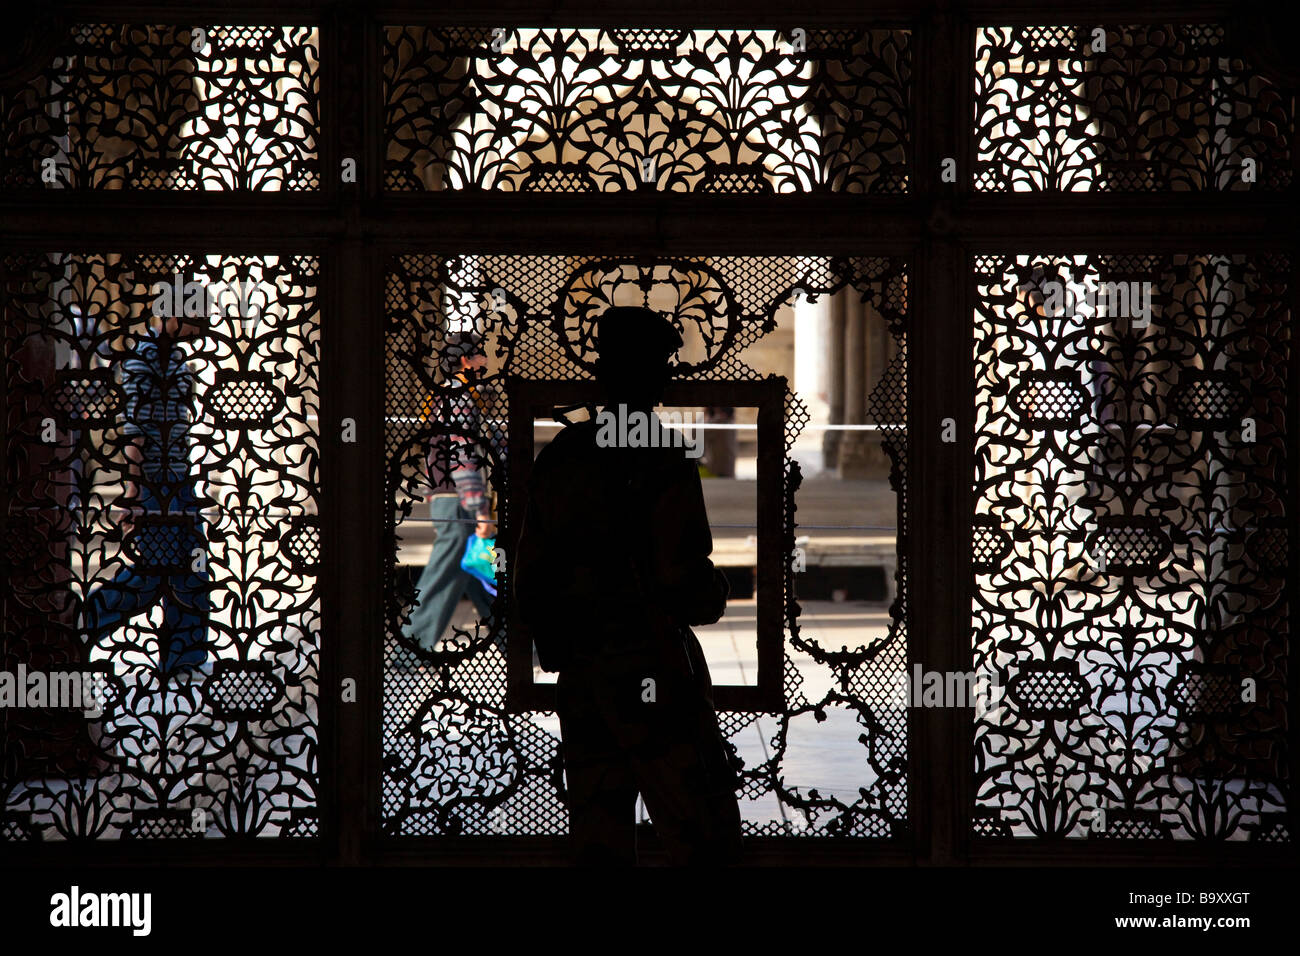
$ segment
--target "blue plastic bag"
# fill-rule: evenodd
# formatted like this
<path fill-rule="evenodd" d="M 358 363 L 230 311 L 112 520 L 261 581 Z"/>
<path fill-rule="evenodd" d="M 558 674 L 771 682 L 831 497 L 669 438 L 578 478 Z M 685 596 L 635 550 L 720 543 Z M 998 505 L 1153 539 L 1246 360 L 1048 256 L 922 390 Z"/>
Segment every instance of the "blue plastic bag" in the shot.
<path fill-rule="evenodd" d="M 495 573 L 495 537 L 486 538 L 480 537 L 476 534 L 471 534 L 467 542 L 460 564 L 462 569 L 480 581 L 489 594 L 495 597 L 497 593 Z"/>

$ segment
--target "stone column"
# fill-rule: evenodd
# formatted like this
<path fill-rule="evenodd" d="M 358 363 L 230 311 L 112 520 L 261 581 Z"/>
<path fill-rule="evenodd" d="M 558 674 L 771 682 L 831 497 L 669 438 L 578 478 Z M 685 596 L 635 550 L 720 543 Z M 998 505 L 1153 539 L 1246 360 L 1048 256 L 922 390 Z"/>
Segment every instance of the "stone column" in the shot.
<path fill-rule="evenodd" d="M 810 426 L 826 425 L 830 420 L 829 407 L 831 368 L 830 351 L 827 347 L 832 296 L 822 296 L 810 303 L 802 298 L 795 304 L 794 369 L 793 389 L 808 408 Z M 799 462 L 805 479 L 825 471 L 824 451 L 826 431 L 816 428 L 808 428 L 795 440 L 793 455 Z"/>
<path fill-rule="evenodd" d="M 844 357 L 845 311 L 845 289 L 831 296 L 826 342 L 827 356 L 826 362 L 830 373 L 828 385 L 829 424 L 835 425 L 844 423 L 845 399 L 845 361 Z M 823 445 L 824 464 L 828 470 L 838 467 L 840 443 L 843 432 L 828 430 L 825 434 Z"/>
<path fill-rule="evenodd" d="M 845 322 L 843 364 L 844 374 L 844 424 L 865 425 L 867 389 L 867 319 L 865 306 L 856 290 L 846 289 L 843 294 Z M 863 431 L 845 431 L 839 443 L 838 471 L 841 478 L 860 478 L 869 476 L 870 466 L 867 433 Z"/>

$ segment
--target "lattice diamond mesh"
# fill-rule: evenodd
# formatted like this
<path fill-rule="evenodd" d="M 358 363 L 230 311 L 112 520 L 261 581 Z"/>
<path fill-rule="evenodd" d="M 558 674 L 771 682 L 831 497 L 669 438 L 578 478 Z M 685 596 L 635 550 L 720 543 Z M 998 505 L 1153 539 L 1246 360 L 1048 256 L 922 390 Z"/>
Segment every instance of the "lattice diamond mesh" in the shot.
<path fill-rule="evenodd" d="M 745 351 L 775 327 L 775 314 L 796 295 L 858 294 L 885 318 L 899 354 L 870 397 L 870 412 L 881 422 L 899 504 L 899 552 L 904 550 L 907 289 L 904 263 L 886 258 L 746 257 L 437 256 L 415 254 L 394 258 L 387 273 L 387 490 L 391 511 L 386 587 L 386 632 L 382 730 L 385 769 L 382 794 L 383 828 L 394 835 L 558 834 L 566 828 L 557 719 L 550 713 L 507 713 L 503 635 L 482 623 L 451 629 L 435 651 L 423 651 L 400 633 L 415 600 L 396 564 L 398 545 L 419 498 L 434 482 L 426 452 L 452 421 L 463 424 L 467 387 L 439 373 L 436 361 L 452 332 L 472 328 L 484 336 L 493 371 L 475 389 L 480 412 L 474 448 L 456 453 L 484 469 L 503 509 L 509 501 L 504 461 L 511 427 L 500 383 L 510 374 L 532 379 L 590 379 L 595 317 L 612 304 L 647 304 L 672 318 L 686 343 L 675 359 L 678 378 L 715 381 L 758 380 Z M 801 670 L 786 654 L 784 709 L 762 719 L 775 729 L 765 762 L 744 769 L 739 787 L 743 799 L 775 794 L 784 819 L 746 822 L 750 835 L 895 837 L 907 826 L 906 713 L 895 701 L 896 675 L 906 666 L 906 571 L 901 567 L 888 637 L 867 647 L 830 649 L 801 634 L 789 568 L 785 583 L 787 649 L 798 649 L 833 674 L 833 688 L 817 701 L 806 698 Z M 846 717 L 868 784 L 855 797 L 821 792 L 792 771 L 791 735 L 819 725 L 829 710 Z M 787 389 L 783 428 L 787 452 L 809 416 L 801 400 Z M 786 544 L 793 549 L 798 467 L 786 458 Z M 725 712 L 718 716 L 729 740 L 753 731 L 758 714 Z M 508 565 L 499 574 L 494 620 L 505 621 L 510 586 Z"/>

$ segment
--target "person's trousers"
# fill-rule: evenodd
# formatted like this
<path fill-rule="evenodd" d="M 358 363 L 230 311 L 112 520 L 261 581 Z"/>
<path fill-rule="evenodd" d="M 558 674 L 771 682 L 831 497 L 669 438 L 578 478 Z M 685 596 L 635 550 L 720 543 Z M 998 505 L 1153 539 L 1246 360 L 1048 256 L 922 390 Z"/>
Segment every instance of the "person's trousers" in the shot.
<path fill-rule="evenodd" d="M 204 664 L 207 660 L 207 618 L 210 612 L 209 581 L 205 552 L 203 561 L 195 562 L 194 549 L 207 550 L 202 516 L 198 514 L 198 498 L 193 481 L 142 482 L 139 488 L 139 504 L 145 514 L 133 533 L 137 541 L 150 532 L 147 518 L 156 515 L 187 515 L 192 521 L 181 534 L 167 529 L 162 548 L 150 548 L 151 553 L 165 555 L 179 570 L 145 571 L 131 563 L 93 592 L 86 603 L 85 624 L 95 642 L 103 639 L 107 633 L 128 622 L 130 618 L 161 604 L 164 620 L 159 643 L 164 650 L 164 675 Z M 196 562 L 201 570 L 194 570 Z"/>
<path fill-rule="evenodd" d="M 557 689 L 557 708 L 560 719 L 571 842 L 580 865 L 633 865 L 636 861 L 635 802 L 641 793 L 657 834 L 672 865 L 735 863 L 740 854 L 741 828 L 734 769 L 718 726 L 701 652 L 694 678 L 680 678 L 644 652 L 632 651 L 610 654 L 560 670 Z"/>
<path fill-rule="evenodd" d="M 432 498 L 431 508 L 435 537 L 430 556 L 416 583 L 417 603 L 410 613 L 409 622 L 403 629 L 404 636 L 415 641 L 426 651 L 432 651 L 444 633 L 462 597 L 468 596 L 482 619 L 491 618 L 492 598 L 479 580 L 460 567 L 468 536 L 474 533 L 473 517 L 461 505 L 455 495 L 437 495 Z"/>

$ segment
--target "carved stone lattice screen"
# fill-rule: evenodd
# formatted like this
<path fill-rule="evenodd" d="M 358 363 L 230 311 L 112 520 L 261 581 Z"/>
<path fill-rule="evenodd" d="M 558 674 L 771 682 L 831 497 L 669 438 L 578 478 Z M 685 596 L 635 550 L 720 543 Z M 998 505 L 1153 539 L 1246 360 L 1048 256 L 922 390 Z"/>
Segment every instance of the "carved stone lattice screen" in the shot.
<path fill-rule="evenodd" d="M 976 668 L 1003 686 L 1001 703 L 976 717 L 976 834 L 1011 837 L 1287 841 L 1288 531 L 1296 489 L 1287 487 L 1286 407 L 1293 322 L 1289 304 L 1290 258 L 1280 254 L 976 256 L 975 371 L 977 375 L 973 633 Z"/>
<path fill-rule="evenodd" d="M 1276 191 L 1291 188 L 1293 176 L 1294 97 L 1243 60 L 1223 24 L 1147 24 L 1143 25 L 982 27 L 976 31 L 974 188 L 979 191 Z"/>
<path fill-rule="evenodd" d="M 886 194 L 907 192 L 911 65 L 909 30 L 695 31 L 682 29 L 485 29 L 386 27 L 384 48 L 385 188 L 390 190 L 487 189 L 532 192 L 607 192 L 639 189 L 744 194 L 825 191 Z"/>
<path fill-rule="evenodd" d="M 626 257 L 426 254 L 400 256 L 391 261 L 385 284 L 387 325 L 386 476 L 390 515 L 385 590 L 386 638 L 382 700 L 383 828 L 389 835 L 560 834 L 566 829 L 557 721 L 551 713 L 520 712 L 508 706 L 505 642 L 510 586 L 508 553 L 490 623 L 454 626 L 437 650 L 425 651 L 400 632 L 416 599 L 397 567 L 398 545 L 413 530 L 413 507 L 435 480 L 459 461 L 472 461 L 485 471 L 502 507 L 510 499 L 506 468 L 512 428 L 534 426 L 508 420 L 505 379 L 591 381 L 596 317 L 611 305 L 646 304 L 669 316 L 684 336 L 674 370 L 681 381 L 753 381 L 761 377 L 746 361 L 747 350 L 775 327 L 775 314 L 796 292 L 818 298 L 848 287 L 883 316 L 899 351 L 869 400 L 892 465 L 891 483 L 898 497 L 898 556 L 905 556 L 907 272 L 901 260 L 861 257 Z M 908 829 L 907 716 L 895 683 L 907 663 L 905 566 L 899 563 L 898 592 L 885 638 L 857 648 L 824 647 L 801 635 L 789 566 L 783 582 L 786 620 L 784 698 L 764 760 L 747 764 L 741 779 L 741 806 L 774 794 L 782 807 L 777 820 L 746 817 L 746 832 L 752 834 L 892 838 Z M 856 794 L 822 793 L 787 764 L 789 739 L 826 721 L 829 711 L 846 717 L 859 758 L 860 789 Z M 436 372 L 449 330 L 483 334 L 492 370 L 469 396 L 464 385 Z M 785 553 L 793 549 L 799 468 L 785 457 Z M 808 418 L 800 398 L 786 391 L 784 435 L 786 452 Z M 733 742 L 766 716 L 753 711 L 720 714 L 724 734 Z M 473 436 L 473 446 L 429 452 L 453 427 Z M 829 689 L 808 697 L 811 668 Z M 465 416 L 469 401 L 481 410 L 476 425 Z M 790 657 L 795 650 L 810 662 L 799 666 Z"/>
<path fill-rule="evenodd" d="M 1297 591 L 1296 418 L 1296 70 L 1284 37 L 1250 9 L 1209 4 L 1186 23 L 1141 22 L 1159 11 L 1064 5 L 1036 26 L 1023 6 L 924 3 L 805 11 L 757 2 L 740 23 L 705 3 L 656 28 L 625 28 L 601 4 L 566 6 L 578 26 L 556 27 L 545 4 L 484 4 L 462 28 L 446 8 L 303 2 L 249 13 L 199 2 L 182 10 L 108 4 L 78 24 L 89 5 L 26 4 L 0 38 L 0 287 L 6 401 L 0 421 L 0 669 L 81 674 L 103 691 L 99 714 L 26 702 L 0 706 L 0 838 L 17 859 L 108 862 L 183 857 L 340 862 L 562 860 L 565 816 L 559 733 L 544 675 L 528 673 L 509 625 L 509 565 L 489 625 L 458 622 L 435 652 L 401 636 L 415 605 L 425 486 L 467 457 L 483 467 L 510 529 L 512 450 L 524 445 L 506 395 L 589 394 L 593 319 L 610 304 L 650 303 L 680 325 L 679 407 L 706 408 L 780 439 L 735 442 L 780 491 L 782 564 L 806 533 L 808 567 L 761 589 L 770 543 L 732 523 L 729 575 L 781 600 L 781 632 L 753 613 L 764 677 L 728 672 L 722 727 L 746 762 L 740 789 L 750 862 L 1241 861 L 1274 860 L 1289 841 L 1290 595 Z M 1004 693 L 991 711 L 898 699 L 914 669 L 996 678 Z M 183 313 L 196 283 L 198 336 L 180 341 L 166 399 L 139 379 L 164 318 L 159 281 Z M 475 397 L 439 368 L 449 332 L 484 333 L 490 374 Z M 141 402 L 172 422 L 169 478 L 139 466 Z M 896 561 L 898 600 L 856 631 L 814 602 L 873 602 Z M 178 634 L 202 634 L 212 673 L 168 674 L 165 651 Z M 830 786 L 813 765 L 827 753 L 854 755 Z M 469 408 L 482 416 L 474 444 L 453 440 Z"/>
<path fill-rule="evenodd" d="M 319 609 L 316 577 L 321 545 L 317 510 L 319 374 L 318 258 L 311 256 L 188 255 L 163 253 L 8 254 L 1 260 L 6 398 L 3 566 L 3 668 L 95 675 L 100 716 L 84 718 L 80 709 L 4 708 L 0 822 L 7 840 L 312 836 L 317 834 Z M 173 673 L 163 664 L 167 647 L 180 639 L 205 650 L 212 672 Z M 183 313 L 188 302 L 196 336 L 161 340 L 165 316 Z M 247 300 L 238 308 L 228 293 L 243 288 Z"/>
<path fill-rule="evenodd" d="M 307 26 L 193 26 L 91 23 L 75 25 L 53 48 L 50 64 L 24 85 L 0 95 L 0 186 L 6 189 L 69 189 L 246 191 L 319 190 L 319 72 L 316 28 Z"/>

